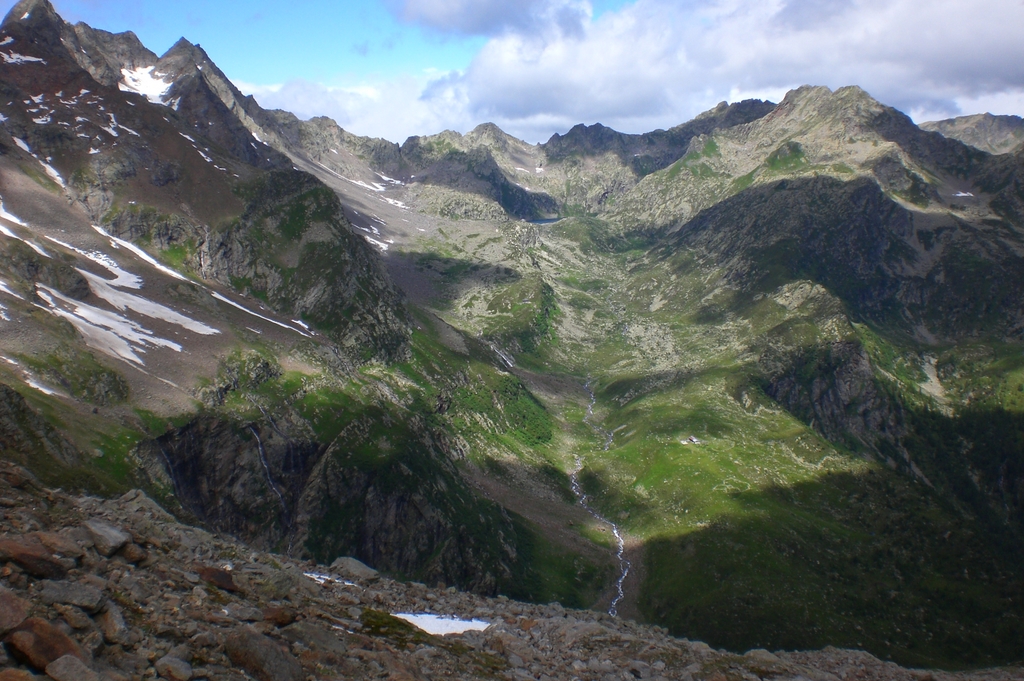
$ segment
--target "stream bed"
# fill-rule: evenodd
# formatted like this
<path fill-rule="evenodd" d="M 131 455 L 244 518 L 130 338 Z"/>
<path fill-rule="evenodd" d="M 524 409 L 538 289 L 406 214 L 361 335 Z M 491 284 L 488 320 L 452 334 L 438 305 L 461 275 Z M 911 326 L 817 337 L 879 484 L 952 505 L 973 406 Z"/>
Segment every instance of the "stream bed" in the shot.
<path fill-rule="evenodd" d="M 631 563 L 625 556 L 625 545 L 624 538 L 617 524 L 604 517 L 588 503 L 589 498 L 582 488 L 579 478 L 580 473 L 583 467 L 583 459 L 579 456 L 575 456 L 574 467 L 570 473 L 570 480 L 571 488 L 579 504 L 593 517 L 599 522 L 610 527 L 616 542 L 616 555 L 619 562 L 619 575 L 615 583 L 616 593 L 609 608 L 608 613 L 613 616 L 618 616 L 618 606 L 624 597 L 624 583 L 631 567 Z M 588 382 L 583 386 L 590 398 L 584 422 L 605 439 L 603 451 L 610 449 L 615 433 L 606 430 L 592 422 L 593 408 L 596 402 L 596 397 Z"/>

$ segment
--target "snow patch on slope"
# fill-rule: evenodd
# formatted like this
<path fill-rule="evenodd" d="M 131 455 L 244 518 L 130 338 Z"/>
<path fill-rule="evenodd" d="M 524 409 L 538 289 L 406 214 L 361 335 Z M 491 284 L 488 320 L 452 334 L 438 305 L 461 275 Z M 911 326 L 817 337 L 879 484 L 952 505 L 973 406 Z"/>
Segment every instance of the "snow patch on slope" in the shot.
<path fill-rule="evenodd" d="M 183 315 L 163 305 L 139 296 L 121 291 L 114 288 L 113 283 L 103 279 L 85 270 L 76 270 L 86 278 L 93 293 L 120 311 L 130 310 L 144 316 L 160 320 L 177 325 L 201 335 L 209 335 L 220 334 L 219 330 Z"/>
<path fill-rule="evenodd" d="M 482 631 L 491 626 L 489 622 L 481 620 L 463 620 L 430 614 L 395 613 L 393 616 L 408 622 L 429 634 L 435 635 L 461 634 L 467 631 Z"/>
<path fill-rule="evenodd" d="M 152 103 L 164 105 L 164 98 L 174 83 L 163 80 L 163 75 L 155 72 L 155 66 L 133 69 L 122 68 L 121 72 L 124 79 L 118 83 L 119 90 L 136 93 L 144 96 Z"/>
<path fill-rule="evenodd" d="M 305 337 L 310 337 L 310 334 L 284 323 L 262 315 L 239 304 L 216 292 L 210 292 L 214 298 L 230 305 L 248 314 L 281 327 L 295 332 Z"/>
<path fill-rule="evenodd" d="M 149 264 L 156 269 L 172 277 L 182 281 L 189 281 L 187 278 L 174 270 L 159 263 L 151 256 L 143 250 L 131 243 L 113 236 L 108 233 L 101 227 L 93 224 L 93 229 L 110 240 L 113 247 L 116 248 L 122 247 L 130 251 Z"/>
<path fill-rule="evenodd" d="M 141 289 L 144 280 L 139 276 L 122 269 L 116 262 L 104 253 L 97 251 L 85 251 L 47 235 L 48 240 L 76 253 L 100 265 L 115 275 L 115 279 L 107 282 L 110 285 L 120 288 Z"/>
<path fill-rule="evenodd" d="M 55 316 L 66 319 L 80 332 L 87 345 L 107 355 L 128 361 L 138 366 L 144 366 L 144 362 L 137 353 L 145 353 L 147 347 L 164 347 L 181 353 L 182 347 L 175 342 L 155 336 L 152 331 L 121 315 L 68 298 L 52 288 L 37 283 L 37 294 L 49 307 L 40 306 Z"/>

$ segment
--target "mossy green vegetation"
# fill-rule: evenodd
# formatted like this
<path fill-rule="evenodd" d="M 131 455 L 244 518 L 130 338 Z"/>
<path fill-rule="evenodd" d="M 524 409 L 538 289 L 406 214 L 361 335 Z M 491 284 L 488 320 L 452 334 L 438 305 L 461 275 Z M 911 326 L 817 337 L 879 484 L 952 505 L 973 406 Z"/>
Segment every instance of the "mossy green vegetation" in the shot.
<path fill-rule="evenodd" d="M 555 425 L 553 440 L 528 448 L 566 474 L 581 457 L 580 481 L 596 509 L 644 547 L 646 577 L 634 601 L 644 619 L 668 626 L 675 633 L 734 650 L 849 646 L 910 665 L 960 667 L 1018 660 L 1024 609 L 1013 595 L 1024 583 L 1009 514 L 998 507 L 1020 508 L 995 485 L 997 469 L 1019 480 L 1018 427 L 1012 415 L 1024 393 L 1020 344 L 985 342 L 934 347 L 917 340 L 890 302 L 867 302 L 882 273 L 814 255 L 808 245 L 826 243 L 828 253 L 849 253 L 876 236 L 853 216 L 837 210 L 836 189 L 882 203 L 882 193 L 826 177 L 754 185 L 755 172 L 746 177 L 756 201 L 778 202 L 779 211 L 764 210 L 741 246 L 718 261 L 691 244 L 689 228 L 717 235 L 737 221 L 751 225 L 749 195 L 736 200 L 745 210 L 668 233 L 679 236 L 633 235 L 611 221 L 594 218 L 564 219 L 543 231 L 533 260 L 528 249 L 501 262 L 521 273 L 520 289 L 544 280 L 560 303 L 555 336 L 539 361 L 518 353 L 516 363 L 578 385 L 542 402 Z M 509 286 L 481 287 L 449 286 L 445 320 L 469 330 L 512 308 L 517 290 Z M 827 428 L 814 410 L 789 409 L 771 397 L 783 379 L 820 401 L 837 400 Z M 757 172 L 810 172 L 801 148 L 788 146 Z M 873 439 L 855 428 L 874 413 L 885 416 L 890 435 Z M 784 228 L 764 216 L 778 213 L 785 224 L 813 225 L 815 230 L 765 242 Z M 891 240 L 882 252 L 884 262 L 912 261 L 913 255 Z M 587 381 L 597 396 L 592 420 L 611 441 L 584 423 Z M 611 550 L 607 532 L 581 525 L 580 538 Z M 965 399 L 994 401 L 1002 411 L 957 411 Z M 746 259 L 742 278 L 722 265 L 740 252 Z M 482 426 L 456 417 L 463 434 Z M 969 467 L 960 448 L 979 450 Z"/>
<path fill-rule="evenodd" d="M 64 389 L 71 395 L 88 403 L 106 406 L 125 402 L 129 397 L 129 386 L 126 380 L 116 371 L 98 362 L 92 353 L 76 349 L 66 343 L 61 345 L 53 352 L 42 357 L 19 355 L 19 359 L 45 379 Z"/>

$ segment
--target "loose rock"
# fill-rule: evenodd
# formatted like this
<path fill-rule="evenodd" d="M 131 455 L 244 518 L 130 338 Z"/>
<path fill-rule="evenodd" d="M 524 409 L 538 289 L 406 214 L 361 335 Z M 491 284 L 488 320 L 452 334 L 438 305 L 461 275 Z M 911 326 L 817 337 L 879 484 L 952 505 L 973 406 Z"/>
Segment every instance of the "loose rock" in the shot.
<path fill-rule="evenodd" d="M 193 671 L 191 665 L 179 658 L 168 655 L 159 659 L 154 665 L 157 672 L 161 677 L 175 681 L 187 681 L 193 677 Z"/>
<path fill-rule="evenodd" d="M 229 636 L 225 645 L 226 652 L 233 663 L 247 671 L 261 681 L 301 681 L 305 678 L 301 667 L 294 656 L 280 649 L 272 639 L 260 634 L 250 627 L 246 626 L 238 629 Z"/>
<path fill-rule="evenodd" d="M 27 616 L 29 609 L 29 603 L 20 598 L 8 589 L 0 586 L 0 636 L 2 636 L 22 623 Z"/>
<path fill-rule="evenodd" d="M 111 644 L 120 644 L 125 642 L 127 637 L 128 631 L 120 607 L 109 601 L 104 610 L 95 617 L 95 621 L 99 626 L 105 641 Z"/>
<path fill-rule="evenodd" d="M 72 655 L 82 660 L 86 660 L 86 655 L 77 643 L 63 632 L 41 618 L 29 618 L 10 633 L 5 640 L 14 657 L 40 670 L 45 670 L 50 663 L 66 655 Z"/>
<path fill-rule="evenodd" d="M 230 572 L 219 568 L 208 566 L 200 566 L 196 570 L 200 577 L 209 584 L 228 592 L 237 592 L 238 588 Z"/>
<path fill-rule="evenodd" d="M 97 612 L 104 603 L 105 598 L 100 590 L 86 584 L 47 580 L 42 582 L 41 598 L 44 603 L 49 604 L 58 603 L 77 606 L 88 612 L 93 613 Z"/>
<path fill-rule="evenodd" d="M 0 539 L 0 561 L 10 561 L 31 575 L 37 577 L 55 579 L 62 579 L 67 573 L 67 567 L 39 542 L 31 540 L 19 541 L 11 539 Z"/>
<path fill-rule="evenodd" d="M 90 669 L 78 658 L 72 655 L 65 655 L 47 665 L 45 669 L 47 675 L 55 681 L 100 681 L 100 676 Z"/>
<path fill-rule="evenodd" d="M 373 569 L 356 559 L 351 557 L 339 557 L 330 565 L 331 569 L 336 570 L 346 575 L 359 579 L 369 581 L 375 580 L 379 577 L 379 573 Z"/>
<path fill-rule="evenodd" d="M 109 557 L 115 553 L 131 541 L 131 536 L 119 529 L 101 520 L 93 519 L 82 524 L 90 535 L 94 543 L 97 553 L 105 557 Z"/>

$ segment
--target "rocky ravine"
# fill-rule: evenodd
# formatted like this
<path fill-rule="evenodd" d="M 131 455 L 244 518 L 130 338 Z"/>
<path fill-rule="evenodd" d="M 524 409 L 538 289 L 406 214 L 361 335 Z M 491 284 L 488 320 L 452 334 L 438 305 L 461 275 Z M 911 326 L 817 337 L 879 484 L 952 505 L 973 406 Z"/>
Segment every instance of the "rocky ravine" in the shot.
<path fill-rule="evenodd" d="M 702 643 L 669 637 L 664 630 L 599 613 L 485 598 L 444 588 L 390 580 L 354 560 L 343 558 L 327 567 L 254 550 L 234 540 L 181 524 L 138 490 L 112 500 L 73 496 L 46 488 L 22 468 L 3 461 L 0 465 L 0 636 L 0 681 L 47 677 L 60 681 L 132 679 L 257 679 L 261 681 L 356 678 L 424 679 L 437 678 L 561 679 L 672 679 L 728 681 L 744 679 L 887 680 L 1019 679 L 1024 670 L 1004 669 L 965 674 L 908 670 L 858 651 L 831 649 L 797 653 L 751 651 L 742 656 L 714 650 Z M 392 614 L 423 613 L 477 620 L 486 629 L 455 635 L 431 635 Z"/>

